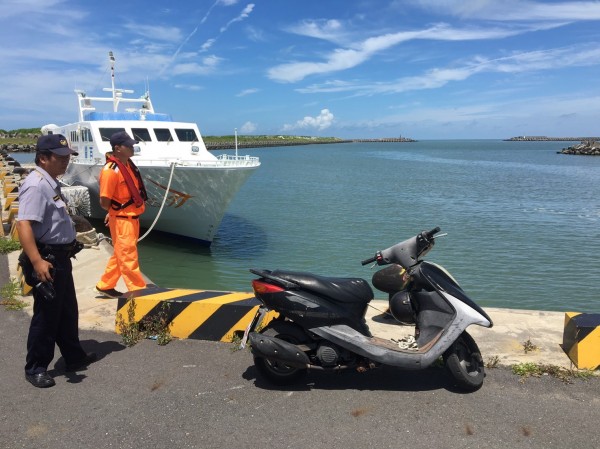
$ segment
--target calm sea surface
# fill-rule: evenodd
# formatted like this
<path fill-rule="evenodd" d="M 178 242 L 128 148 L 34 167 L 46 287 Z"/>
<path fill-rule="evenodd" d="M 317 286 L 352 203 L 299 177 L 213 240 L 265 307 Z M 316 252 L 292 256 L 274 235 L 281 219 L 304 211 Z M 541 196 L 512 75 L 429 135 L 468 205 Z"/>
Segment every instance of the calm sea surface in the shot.
<path fill-rule="evenodd" d="M 445 266 L 474 300 L 484 307 L 491 307 L 600 313 L 600 157 L 571 156 L 556 154 L 569 142 L 508 142 L 492 140 L 455 140 L 406 143 L 356 143 L 241 150 L 261 159 L 261 167 L 242 188 L 230 206 L 211 248 L 205 248 L 152 234 L 140 243 L 140 263 L 145 274 L 160 286 L 243 291 L 251 291 L 249 268 L 282 268 L 326 275 L 371 278 L 374 270 L 360 265 L 361 260 L 422 230 L 439 226 L 446 232 L 426 258 Z"/>

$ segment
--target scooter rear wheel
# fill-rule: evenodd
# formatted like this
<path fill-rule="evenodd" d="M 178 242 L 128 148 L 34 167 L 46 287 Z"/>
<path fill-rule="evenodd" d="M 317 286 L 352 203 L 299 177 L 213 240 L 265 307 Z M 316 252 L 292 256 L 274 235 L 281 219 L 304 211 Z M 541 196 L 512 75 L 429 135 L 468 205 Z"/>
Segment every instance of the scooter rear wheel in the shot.
<path fill-rule="evenodd" d="M 458 387 L 463 390 L 471 392 L 478 390 L 482 386 L 485 375 L 484 363 L 478 347 L 473 338 L 465 331 L 461 335 L 444 354 L 443 358 L 447 368 L 454 378 Z"/>
<path fill-rule="evenodd" d="M 305 375 L 307 370 L 301 368 L 293 367 L 281 362 L 254 355 L 254 362 L 256 367 L 260 374 L 270 382 L 277 385 L 288 385 L 297 381 Z M 270 322 L 267 326 L 261 333 L 270 337 L 277 338 L 293 344 L 300 344 L 307 341 L 308 338 L 303 330 L 296 325 L 290 322 L 278 320 Z"/>

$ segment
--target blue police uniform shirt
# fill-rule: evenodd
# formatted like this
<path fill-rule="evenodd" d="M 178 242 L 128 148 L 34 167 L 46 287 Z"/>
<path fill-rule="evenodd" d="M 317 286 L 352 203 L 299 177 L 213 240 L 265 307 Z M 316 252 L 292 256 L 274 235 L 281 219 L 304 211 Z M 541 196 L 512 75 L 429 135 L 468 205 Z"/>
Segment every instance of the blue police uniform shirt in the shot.
<path fill-rule="evenodd" d="M 19 190 L 19 205 L 17 219 L 30 221 L 36 242 L 47 244 L 65 244 L 73 242 L 76 237 L 75 225 L 68 213 L 66 201 L 62 196 L 58 182 L 54 179 L 44 170 L 38 166 L 25 179 Z"/>

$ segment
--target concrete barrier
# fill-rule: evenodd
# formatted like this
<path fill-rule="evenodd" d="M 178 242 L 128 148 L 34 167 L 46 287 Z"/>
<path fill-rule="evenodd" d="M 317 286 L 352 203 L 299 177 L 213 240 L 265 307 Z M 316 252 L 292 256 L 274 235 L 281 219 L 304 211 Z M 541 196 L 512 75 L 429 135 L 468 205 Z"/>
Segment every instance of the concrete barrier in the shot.
<path fill-rule="evenodd" d="M 562 347 L 565 352 L 578 369 L 587 369 L 594 370 L 600 366 L 600 314 L 590 314 L 574 312 L 567 312 L 565 315 L 565 322 Z"/>
<path fill-rule="evenodd" d="M 116 319 L 116 332 L 120 333 L 119 323 L 128 324 L 132 322 L 142 323 L 146 320 L 150 320 L 162 312 L 166 317 L 172 337 L 231 342 L 237 334 L 241 335 L 249 324 L 259 308 L 260 302 L 255 298 L 253 293 L 202 290 L 180 289 L 153 287 L 129 293 L 125 296 L 118 299 Z M 262 320 L 265 325 L 278 314 L 272 311 Z M 133 319 L 130 320 L 130 306 L 132 310 Z"/>

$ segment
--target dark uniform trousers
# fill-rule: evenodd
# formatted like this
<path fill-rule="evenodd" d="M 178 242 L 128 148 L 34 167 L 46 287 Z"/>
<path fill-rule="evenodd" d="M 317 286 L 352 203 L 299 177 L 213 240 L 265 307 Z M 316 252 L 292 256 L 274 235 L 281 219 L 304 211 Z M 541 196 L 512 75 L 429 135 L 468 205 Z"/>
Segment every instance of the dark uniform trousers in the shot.
<path fill-rule="evenodd" d="M 54 357 L 55 344 L 57 344 L 66 364 L 74 363 L 85 358 L 86 354 L 81 346 L 78 335 L 78 308 L 72 272 L 72 265 L 69 252 L 63 251 L 51 251 L 56 259 L 53 285 L 57 296 L 52 301 L 44 298 L 33 288 L 34 305 L 27 343 L 27 353 L 25 370 L 27 374 L 34 374 L 45 372 Z"/>

